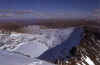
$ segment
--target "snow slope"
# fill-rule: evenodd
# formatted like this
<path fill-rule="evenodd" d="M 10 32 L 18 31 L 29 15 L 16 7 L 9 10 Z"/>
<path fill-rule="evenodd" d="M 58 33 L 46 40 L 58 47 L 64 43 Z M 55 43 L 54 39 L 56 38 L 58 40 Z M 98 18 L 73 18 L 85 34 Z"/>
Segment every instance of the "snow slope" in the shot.
<path fill-rule="evenodd" d="M 48 49 L 51 48 L 52 48 L 60 44 L 65 40 L 68 39 L 68 38 L 72 32 L 73 32 L 74 28 L 71 28 L 67 29 L 61 29 L 63 30 L 57 29 L 52 29 L 42 30 L 38 31 L 41 33 L 33 34 L 19 33 L 13 33 L 9 35 L 4 34 L 6 35 L 0 35 L 0 42 L 1 44 L 0 49 L 4 49 L 9 51 L 13 51 L 25 54 L 26 55 L 28 55 L 32 57 L 37 57 Z"/>
<path fill-rule="evenodd" d="M 7 62 L 6 64 L 4 62 L 0 61 L 0 64 L 5 65 L 10 65 L 15 63 L 17 64 L 15 65 L 19 65 L 17 63 L 21 63 L 19 62 L 21 61 L 22 65 L 24 65 L 23 63 L 27 61 L 28 63 L 27 59 L 31 60 L 28 62 L 33 61 L 28 58 L 34 58 L 32 59 L 38 58 L 43 55 L 43 56 L 42 60 L 40 57 L 41 60 L 49 61 L 50 59 L 51 58 L 55 60 L 61 56 L 67 55 L 69 54 L 64 52 L 66 51 L 69 52 L 66 49 L 70 50 L 72 47 L 78 44 L 81 38 L 81 36 L 82 32 L 83 32 L 81 28 L 77 28 L 71 27 L 73 28 L 61 29 L 41 29 L 37 31 L 33 30 L 35 31 L 32 30 L 31 32 L 33 33 L 28 34 L 30 33 L 19 33 L 13 32 L 10 34 L 0 34 L 0 51 L 2 50 L 4 51 L 0 53 L 4 53 L 6 50 L 7 52 L 5 53 L 8 53 L 8 54 L 5 55 L 6 56 L 1 56 L 3 55 L 5 54 L 2 54 L 0 57 L 1 58 L 2 58 L 6 59 L 6 61 L 8 60 L 8 64 Z M 9 54 L 9 52 L 14 54 L 12 54 L 12 57 L 11 55 L 13 62 L 14 63 L 9 64 L 10 61 L 11 63 L 11 60 L 10 60 L 7 59 L 9 58 L 11 58 L 8 56 Z M 21 55 L 23 57 L 22 60 L 19 60 L 18 62 L 17 57 L 18 59 L 22 57 L 18 56 L 18 57 L 15 56 L 16 54 Z M 49 51 L 47 50 L 54 50 L 51 52 L 49 52 L 50 55 L 44 53 L 47 52 Z M 56 48 L 56 50 L 52 48 L 58 47 L 56 46 L 59 46 L 59 48 Z M 33 64 L 34 65 L 34 62 L 28 64 L 31 65 Z M 68 42 L 62 43 L 67 40 L 68 40 Z M 66 43 L 66 46 L 65 44 L 63 48 L 62 45 Z M 25 61 L 23 60 L 25 56 L 26 60 Z M 46 63 L 46 65 L 50 65 L 48 64 Z M 75 34 L 72 33 L 76 32 L 75 33 Z M 54 54 L 51 53 L 54 52 Z M 48 60 L 45 59 L 49 58 L 48 59 Z M 64 48 L 67 47 L 69 48 Z"/>
<path fill-rule="evenodd" d="M 35 59 L 32 58 L 29 58 L 25 56 L 18 54 L 6 51 L 2 50 L 0 50 L 0 65 L 55 65 L 41 60 L 33 58 Z"/>

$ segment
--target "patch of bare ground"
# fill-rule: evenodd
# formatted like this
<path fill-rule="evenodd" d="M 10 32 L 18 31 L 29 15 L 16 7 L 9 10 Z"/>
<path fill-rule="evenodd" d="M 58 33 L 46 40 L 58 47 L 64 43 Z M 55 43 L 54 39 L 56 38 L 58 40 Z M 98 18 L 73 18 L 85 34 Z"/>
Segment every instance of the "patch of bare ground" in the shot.
<path fill-rule="evenodd" d="M 12 23 L 1 23 L 0 26 L 0 30 L 3 32 L 19 32 L 23 33 L 24 32 L 22 28 L 23 28 L 23 25 L 22 24 L 18 24 L 14 22 L 10 22 Z"/>
<path fill-rule="evenodd" d="M 57 19 L 59 20 L 47 19 L 40 20 L 42 19 L 38 20 L 35 20 L 34 24 L 32 20 L 27 21 L 29 20 L 25 21 L 20 20 L 22 21 L 19 20 L 15 22 L 4 23 L 0 23 L 0 29 L 8 31 L 22 32 L 24 32 L 24 31 L 23 27 L 26 26 L 24 27 L 31 25 L 39 25 L 42 27 L 40 28 L 46 29 L 51 28 L 55 29 L 53 28 L 60 28 L 58 29 L 62 28 L 75 27 L 86 27 L 91 28 L 88 30 L 96 31 L 100 29 L 100 23 L 95 20 L 96 21 L 91 20 L 93 21 L 89 20 L 63 20 Z M 93 29 L 95 30 L 92 30 Z"/>

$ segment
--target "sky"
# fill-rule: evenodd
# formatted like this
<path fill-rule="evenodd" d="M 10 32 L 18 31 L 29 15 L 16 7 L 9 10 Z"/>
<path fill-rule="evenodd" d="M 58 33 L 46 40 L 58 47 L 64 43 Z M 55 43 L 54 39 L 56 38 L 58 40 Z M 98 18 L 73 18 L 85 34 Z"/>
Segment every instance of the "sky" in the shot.
<path fill-rule="evenodd" d="M 26 11 L 32 12 L 30 13 L 32 14 L 28 13 L 28 16 L 26 13 L 24 16 L 34 17 L 35 19 L 35 17 L 38 18 L 79 18 L 88 16 L 89 14 L 99 8 L 100 8 L 100 0 L 0 0 L 0 10 L 14 10 L 19 11 L 17 10 Z M 19 15 L 21 14 L 16 14 Z"/>

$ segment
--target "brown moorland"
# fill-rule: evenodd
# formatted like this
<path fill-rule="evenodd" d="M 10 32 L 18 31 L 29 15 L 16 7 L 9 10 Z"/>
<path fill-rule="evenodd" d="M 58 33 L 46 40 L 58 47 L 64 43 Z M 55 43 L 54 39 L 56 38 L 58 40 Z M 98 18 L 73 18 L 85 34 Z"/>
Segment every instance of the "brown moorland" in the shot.
<path fill-rule="evenodd" d="M 2 23 L 4 22 L 0 23 L 0 28 L 1 30 L 12 31 L 23 32 L 21 28 L 25 27 L 23 26 L 34 25 L 41 25 L 46 27 L 47 28 L 62 28 L 75 27 L 87 27 L 90 29 L 88 30 L 95 31 L 99 30 L 100 26 L 100 23 L 95 20 L 68 20 L 56 19 L 58 20 L 52 19 L 38 19 L 40 20 L 35 20 L 35 22 L 32 21 L 34 20 L 14 20 L 17 22 L 10 22 Z"/>

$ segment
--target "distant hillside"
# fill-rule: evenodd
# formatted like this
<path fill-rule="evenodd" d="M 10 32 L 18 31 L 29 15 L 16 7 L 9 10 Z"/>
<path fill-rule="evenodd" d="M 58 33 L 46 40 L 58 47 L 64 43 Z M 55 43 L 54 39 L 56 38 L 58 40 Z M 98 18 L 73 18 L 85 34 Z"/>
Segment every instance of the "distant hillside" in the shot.
<path fill-rule="evenodd" d="M 45 26 L 42 28 L 62 28 L 75 27 L 80 27 L 78 26 L 84 27 L 88 27 L 93 28 L 95 29 L 93 30 L 98 29 L 100 28 L 100 22 L 95 20 L 70 20 L 56 19 L 58 20 L 52 19 L 37 19 L 33 20 L 32 19 L 28 20 L 3 20 L 1 21 L 0 19 L 0 29 L 2 29 L 12 31 L 19 31 L 20 28 L 31 25 L 38 25 Z"/>
<path fill-rule="evenodd" d="M 14 31 L 18 32 L 22 32 L 22 30 L 19 30 L 25 25 L 19 24 L 13 22 L 11 23 L 1 23 L 0 26 L 0 30 L 2 30 L 3 32 L 7 31 L 6 32 Z"/>

